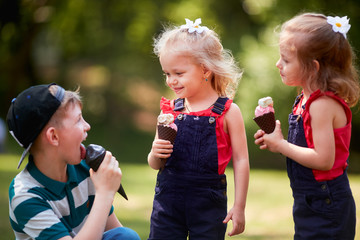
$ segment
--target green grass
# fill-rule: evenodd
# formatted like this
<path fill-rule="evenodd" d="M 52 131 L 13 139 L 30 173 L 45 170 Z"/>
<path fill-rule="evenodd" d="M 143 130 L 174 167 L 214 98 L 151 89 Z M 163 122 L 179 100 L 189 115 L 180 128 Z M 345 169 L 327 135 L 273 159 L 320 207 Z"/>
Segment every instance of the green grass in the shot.
<path fill-rule="evenodd" d="M 270 240 L 275 240 L 292 239 L 293 231 L 292 212 L 292 201 L 291 192 L 288 179 L 285 171 L 265 170 L 258 170 L 251 170 L 249 190 L 246 211 L 246 229 L 243 234 L 233 237 L 228 237 L 225 239 Z M 133 229 L 139 233 L 141 239 L 147 239 L 149 229 L 155 180 L 156 176 L 156 172 L 146 165 L 132 164 L 120 164 L 123 174 L 123 178 L 122 182 L 130 201 L 125 200 L 117 194 L 114 203 L 117 216 L 124 225 Z M 1 239 L 14 239 L 8 218 L 8 186 L 12 179 L 19 171 L 15 167 L 20 156 L 14 155 L 0 155 L 0 231 L 2 235 Z M 350 175 L 350 180 L 355 200 L 359 209 L 360 207 L 360 175 Z M 232 205 L 234 192 L 233 175 L 230 167 L 226 173 L 228 177 L 229 209 Z M 355 239 L 359 237 L 360 223 L 358 223 L 357 228 L 358 235 Z M 232 228 L 231 224 L 228 224 L 228 231 Z M 360 212 L 358 209 L 357 216 L 360 216 Z"/>

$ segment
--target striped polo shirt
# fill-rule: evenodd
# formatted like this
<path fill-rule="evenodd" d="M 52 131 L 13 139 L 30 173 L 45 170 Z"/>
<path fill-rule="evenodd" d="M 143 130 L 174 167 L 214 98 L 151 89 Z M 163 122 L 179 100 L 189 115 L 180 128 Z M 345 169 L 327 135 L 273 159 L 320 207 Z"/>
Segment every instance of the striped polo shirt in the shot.
<path fill-rule="evenodd" d="M 11 225 L 14 231 L 16 239 L 57 239 L 69 235 L 73 237 L 79 232 L 86 220 L 94 201 L 95 193 L 95 189 L 89 174 L 89 168 L 84 161 L 77 165 L 67 165 L 68 181 L 65 183 L 56 181 L 49 178 L 40 172 L 35 165 L 30 154 L 28 164 L 25 169 L 16 176 L 11 183 L 9 189 L 9 212 Z M 112 206 L 110 214 L 114 211 Z"/>

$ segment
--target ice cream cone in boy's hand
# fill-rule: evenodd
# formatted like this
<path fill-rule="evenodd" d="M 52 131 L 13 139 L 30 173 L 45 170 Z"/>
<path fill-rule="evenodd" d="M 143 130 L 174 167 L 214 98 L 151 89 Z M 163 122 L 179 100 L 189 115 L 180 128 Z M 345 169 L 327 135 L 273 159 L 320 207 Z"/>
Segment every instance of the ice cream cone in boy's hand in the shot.
<path fill-rule="evenodd" d="M 174 118 L 173 114 L 160 114 L 158 117 L 158 123 L 157 127 L 158 131 L 158 135 L 159 139 L 169 140 L 173 145 L 174 143 L 177 132 L 177 127 L 175 123 L 174 122 Z"/>
<path fill-rule="evenodd" d="M 255 110 L 255 118 L 252 118 L 263 131 L 268 134 L 273 132 L 275 128 L 275 118 L 273 105 L 273 101 L 271 97 L 267 97 L 259 99 L 258 104 L 258 105 Z"/>

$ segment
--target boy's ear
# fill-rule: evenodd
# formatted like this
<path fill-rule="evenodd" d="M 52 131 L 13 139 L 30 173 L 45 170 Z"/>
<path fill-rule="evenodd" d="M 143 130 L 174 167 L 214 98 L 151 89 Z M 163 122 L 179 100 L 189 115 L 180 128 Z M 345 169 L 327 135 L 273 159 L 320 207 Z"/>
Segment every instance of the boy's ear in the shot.
<path fill-rule="evenodd" d="M 49 127 L 46 131 L 46 138 L 48 142 L 52 145 L 57 146 L 59 143 L 59 139 L 56 129 L 53 127 Z"/>

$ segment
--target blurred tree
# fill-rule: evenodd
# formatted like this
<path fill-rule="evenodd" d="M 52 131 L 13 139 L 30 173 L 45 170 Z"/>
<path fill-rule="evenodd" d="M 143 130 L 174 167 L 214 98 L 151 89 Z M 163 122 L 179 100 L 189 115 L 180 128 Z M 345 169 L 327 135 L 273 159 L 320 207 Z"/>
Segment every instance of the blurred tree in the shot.
<path fill-rule="evenodd" d="M 360 22 L 360 2 L 356 0 L 345 0 L 340 3 L 336 0 L 305 0 L 301 1 L 281 0 L 230 0 L 226 1 L 208 0 L 119 0 L 61 0 L 0 0 L 0 102 L 0 117 L 5 118 L 9 104 L 12 98 L 25 88 L 35 84 L 57 82 L 66 88 L 75 89 L 79 84 L 84 100 L 84 116 L 93 126 L 88 140 L 113 148 L 114 153 L 121 153 L 126 159 L 144 162 L 152 141 L 160 96 L 164 95 L 168 97 L 173 96 L 165 85 L 158 60 L 152 52 L 153 38 L 161 32 L 164 25 L 172 24 L 179 25 L 184 24 L 184 18 L 194 19 L 201 17 L 204 25 L 215 29 L 222 39 L 224 47 L 232 51 L 244 73 L 235 101 L 239 104 L 242 110 L 247 128 L 250 152 L 253 166 L 271 166 L 284 164 L 267 161 L 280 156 L 259 151 L 253 143 L 253 134 L 257 128 L 252 119 L 255 106 L 258 98 L 269 95 L 273 96 L 276 107 L 276 115 L 286 129 L 286 120 L 296 93 L 295 89 L 283 85 L 275 66 L 278 56 L 276 28 L 284 21 L 301 12 L 321 12 L 327 15 L 348 15 L 352 27 L 348 36 L 358 56 L 360 30 L 355 24 Z M 360 137 L 360 121 L 355 108 L 353 123 L 353 140 L 352 149 L 357 157 L 360 153 L 360 146 L 356 145 Z"/>

